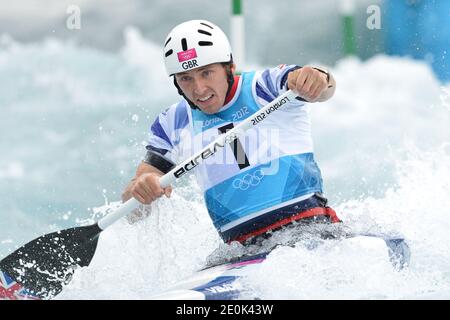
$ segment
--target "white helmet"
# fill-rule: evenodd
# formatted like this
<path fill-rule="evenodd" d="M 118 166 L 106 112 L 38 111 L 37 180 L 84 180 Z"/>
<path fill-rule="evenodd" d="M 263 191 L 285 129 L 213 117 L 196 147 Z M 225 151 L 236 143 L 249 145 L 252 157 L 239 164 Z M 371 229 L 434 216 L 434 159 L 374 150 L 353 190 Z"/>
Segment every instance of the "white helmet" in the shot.
<path fill-rule="evenodd" d="M 166 39 L 164 49 L 164 57 L 166 70 L 169 76 L 173 75 L 177 73 L 187 71 L 213 63 L 230 62 L 232 58 L 231 46 L 225 33 L 216 25 L 206 20 L 190 20 L 175 27 L 169 34 Z"/>

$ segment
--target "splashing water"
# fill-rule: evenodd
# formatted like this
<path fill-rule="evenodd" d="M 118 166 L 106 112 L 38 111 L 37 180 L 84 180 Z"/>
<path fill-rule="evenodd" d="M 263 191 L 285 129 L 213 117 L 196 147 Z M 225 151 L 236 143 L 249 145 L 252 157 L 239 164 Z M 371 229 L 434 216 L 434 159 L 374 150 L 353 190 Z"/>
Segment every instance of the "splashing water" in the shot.
<path fill-rule="evenodd" d="M 450 144 L 444 144 L 435 151 L 424 153 L 415 150 L 410 152 L 406 160 L 398 162 L 397 178 L 398 186 L 387 191 L 384 197 L 378 199 L 372 198 L 345 202 L 337 208 L 346 223 L 353 231 L 392 234 L 393 231 L 404 236 L 411 249 L 411 261 L 409 266 L 401 271 L 394 270 L 387 259 L 387 250 L 383 243 L 372 239 L 357 243 L 351 239 L 339 242 L 328 242 L 312 251 L 299 244 L 295 247 L 281 247 L 274 250 L 258 271 L 245 280 L 244 285 L 252 289 L 252 293 L 245 298 L 280 299 L 410 299 L 419 298 L 447 299 L 450 295 L 450 273 L 447 266 L 450 262 L 450 254 L 448 229 L 450 225 L 448 217 L 450 162 Z"/>

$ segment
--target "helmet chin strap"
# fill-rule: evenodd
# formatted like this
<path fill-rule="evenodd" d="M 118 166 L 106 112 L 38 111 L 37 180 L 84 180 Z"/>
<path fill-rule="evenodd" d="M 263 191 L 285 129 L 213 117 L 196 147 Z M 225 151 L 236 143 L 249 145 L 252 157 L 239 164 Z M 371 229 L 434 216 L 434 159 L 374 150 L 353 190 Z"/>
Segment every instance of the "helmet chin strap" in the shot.
<path fill-rule="evenodd" d="M 226 98 L 230 92 L 233 86 L 234 82 L 234 76 L 231 70 L 231 66 L 233 63 L 232 59 L 230 62 L 224 63 L 223 64 L 226 70 L 228 87 L 225 97 Z M 200 109 L 190 100 L 189 100 L 180 87 L 177 82 L 174 74 L 173 79 L 174 84 L 177 89 L 179 94 L 186 100 L 191 108 L 195 110 L 196 109 Z"/>
<path fill-rule="evenodd" d="M 191 108 L 195 110 L 196 109 L 200 109 L 190 100 L 189 100 L 180 87 L 177 82 L 176 79 L 175 75 L 174 74 L 173 79 L 174 84 L 178 91 L 178 95 L 179 93 L 188 103 Z"/>

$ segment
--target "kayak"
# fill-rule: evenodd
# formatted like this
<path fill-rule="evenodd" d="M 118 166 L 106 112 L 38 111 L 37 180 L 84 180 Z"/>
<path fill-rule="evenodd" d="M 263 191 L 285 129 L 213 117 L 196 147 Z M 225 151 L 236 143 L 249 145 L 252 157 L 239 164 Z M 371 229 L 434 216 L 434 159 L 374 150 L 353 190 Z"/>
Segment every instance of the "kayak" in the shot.
<path fill-rule="evenodd" d="M 197 272 L 192 276 L 181 282 L 167 291 L 149 298 L 157 300 L 234 300 L 239 298 L 245 290 L 237 279 L 244 277 L 253 271 L 265 260 L 268 253 L 253 256 L 247 257 L 235 262 L 231 262 L 216 266 L 203 269 Z"/>
<path fill-rule="evenodd" d="M 205 268 L 201 270 L 167 290 L 159 294 L 149 297 L 149 299 L 162 300 L 237 300 L 244 294 L 248 292 L 249 288 L 245 288 L 239 280 L 247 276 L 253 272 L 264 263 L 270 252 L 238 258 L 233 261 L 210 267 Z M 409 247 L 403 238 L 387 238 L 370 234 L 353 236 L 352 239 L 359 238 L 363 241 L 374 239 L 381 240 L 386 244 L 387 256 L 395 269 L 400 270 L 407 266 L 410 260 L 410 252 Z"/>

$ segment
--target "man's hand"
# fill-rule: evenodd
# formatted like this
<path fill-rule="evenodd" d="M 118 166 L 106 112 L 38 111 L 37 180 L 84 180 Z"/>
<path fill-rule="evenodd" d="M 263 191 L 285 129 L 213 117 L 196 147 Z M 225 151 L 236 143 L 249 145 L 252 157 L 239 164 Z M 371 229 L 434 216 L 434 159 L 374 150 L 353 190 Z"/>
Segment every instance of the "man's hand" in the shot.
<path fill-rule="evenodd" d="M 133 197 L 143 204 L 149 204 L 158 198 L 165 194 L 169 199 L 172 189 L 170 186 L 163 189 L 159 183 L 159 179 L 163 174 L 160 170 L 148 164 L 143 161 L 138 167 L 136 173 L 135 178 L 133 178 L 125 189 L 122 195 L 122 201 L 124 202 Z"/>
<path fill-rule="evenodd" d="M 140 202 L 144 204 L 150 204 L 157 199 L 164 195 L 169 198 L 172 191 L 172 187 L 161 188 L 159 181 L 160 175 L 156 173 L 150 172 L 152 173 L 143 173 L 133 181 L 128 190 L 129 194 Z"/>
<path fill-rule="evenodd" d="M 310 102 L 324 101 L 322 95 L 326 96 L 325 95 L 329 88 L 329 84 L 327 81 L 327 75 L 311 67 L 303 67 L 293 71 L 288 74 L 288 88 L 292 90 L 301 97 Z"/>

